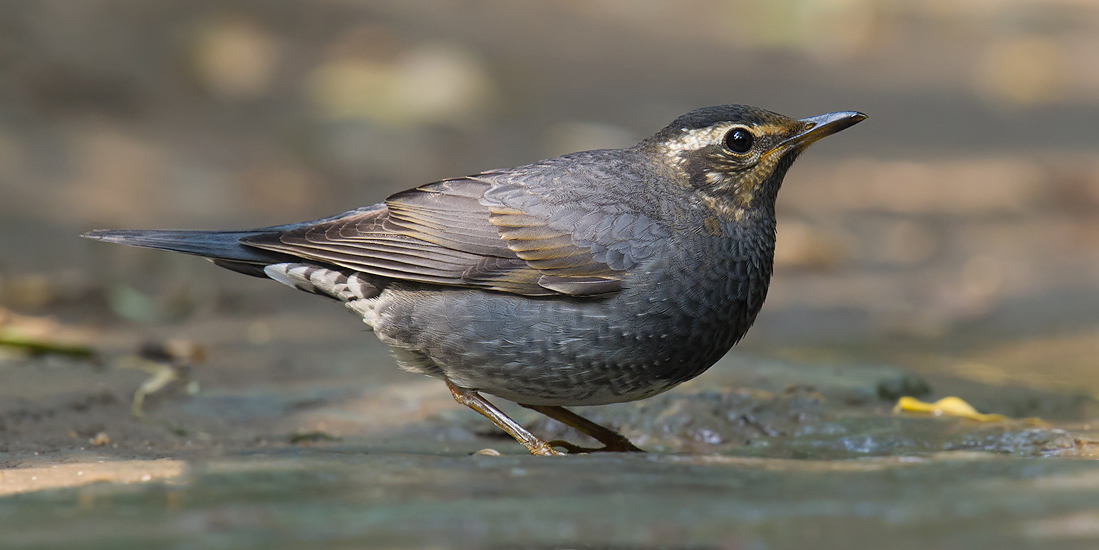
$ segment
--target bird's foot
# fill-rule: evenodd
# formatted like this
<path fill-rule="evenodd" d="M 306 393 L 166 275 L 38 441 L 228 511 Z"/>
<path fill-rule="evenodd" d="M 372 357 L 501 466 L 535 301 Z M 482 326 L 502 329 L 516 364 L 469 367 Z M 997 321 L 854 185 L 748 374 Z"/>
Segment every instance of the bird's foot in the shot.
<path fill-rule="evenodd" d="M 592 448 L 582 447 L 563 440 L 554 440 L 547 443 L 548 445 L 564 449 L 569 454 L 585 454 L 603 452 L 631 452 L 644 453 L 645 451 L 633 445 L 629 441 L 617 442 L 606 445 L 600 448 Z"/>
<path fill-rule="evenodd" d="M 540 445 L 531 445 L 526 447 L 532 455 L 539 456 L 557 456 L 567 454 L 554 449 L 555 445 L 555 442 L 545 442 L 539 441 Z M 571 455 L 571 451 L 566 450 Z"/>

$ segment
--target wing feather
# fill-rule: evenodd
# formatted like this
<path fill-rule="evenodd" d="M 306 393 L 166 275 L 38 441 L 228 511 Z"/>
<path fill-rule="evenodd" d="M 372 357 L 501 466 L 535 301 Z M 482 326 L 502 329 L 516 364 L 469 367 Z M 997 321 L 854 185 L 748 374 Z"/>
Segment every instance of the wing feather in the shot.
<path fill-rule="evenodd" d="M 443 285 L 486 289 L 531 296 L 568 295 L 578 296 L 603 295 L 620 290 L 625 269 L 616 269 L 594 256 L 592 246 L 560 226 L 562 221 L 578 222 L 586 217 L 586 212 L 570 212 L 557 217 L 557 227 L 550 227 L 547 218 L 515 204 L 520 202 L 535 210 L 540 203 L 536 197 L 527 196 L 506 206 L 484 198 L 487 191 L 500 184 L 492 177 L 499 173 L 487 173 L 476 177 L 445 180 L 393 195 L 385 203 L 374 208 L 361 209 L 305 227 L 245 238 L 241 243 L 261 249 L 283 253 L 393 279 Z"/>

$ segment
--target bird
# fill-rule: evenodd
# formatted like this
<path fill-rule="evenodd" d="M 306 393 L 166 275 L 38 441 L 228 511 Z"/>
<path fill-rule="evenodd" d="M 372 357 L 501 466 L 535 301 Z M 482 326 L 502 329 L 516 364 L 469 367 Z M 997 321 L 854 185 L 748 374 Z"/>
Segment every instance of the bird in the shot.
<path fill-rule="evenodd" d="M 620 433 L 584 418 L 565 407 L 611 404 L 648 398 L 702 374 L 738 342 L 751 327 L 764 302 L 771 278 L 776 237 L 775 199 L 790 165 L 810 144 L 867 119 L 860 111 L 843 111 L 797 119 L 752 106 L 731 104 L 695 109 L 632 147 L 577 152 L 521 166 L 436 181 L 391 195 L 382 202 L 321 219 L 249 230 L 95 230 L 81 235 L 90 239 L 202 256 L 221 267 L 338 300 L 364 321 L 389 348 L 401 368 L 443 380 L 457 402 L 479 412 L 536 456 L 600 451 L 643 452 Z M 604 445 L 595 449 L 539 438 L 488 400 L 484 394 L 511 401 L 575 428 Z"/>

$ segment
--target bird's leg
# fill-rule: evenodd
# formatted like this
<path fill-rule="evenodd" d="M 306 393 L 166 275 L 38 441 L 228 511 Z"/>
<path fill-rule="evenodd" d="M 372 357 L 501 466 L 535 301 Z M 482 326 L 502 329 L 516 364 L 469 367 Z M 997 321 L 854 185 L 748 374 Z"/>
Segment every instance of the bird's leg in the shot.
<path fill-rule="evenodd" d="M 538 438 L 509 417 L 475 391 L 457 386 L 447 379 L 446 383 L 456 401 L 461 404 L 471 408 L 486 417 L 498 427 L 510 435 L 527 448 L 531 454 L 545 456 L 562 454 L 547 443 Z"/>
<path fill-rule="evenodd" d="M 573 428 L 603 443 L 606 447 L 599 449 L 586 449 L 562 442 L 556 441 L 550 443 L 565 448 L 569 453 L 584 452 L 644 452 L 643 450 L 635 446 L 624 436 L 614 431 L 589 420 L 560 406 L 530 405 L 520 404 L 524 407 L 539 412 Z"/>

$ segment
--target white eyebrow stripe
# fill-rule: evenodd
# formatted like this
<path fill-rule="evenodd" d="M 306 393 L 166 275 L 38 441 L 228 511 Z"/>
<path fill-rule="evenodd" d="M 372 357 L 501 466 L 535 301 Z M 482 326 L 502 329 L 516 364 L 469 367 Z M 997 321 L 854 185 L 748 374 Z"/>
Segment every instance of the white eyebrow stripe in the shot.
<path fill-rule="evenodd" d="M 666 154 L 669 159 L 679 159 L 684 152 L 697 150 L 710 145 L 720 143 L 726 133 L 730 129 L 741 125 L 730 122 L 723 122 L 705 128 L 689 129 L 684 129 L 684 133 L 666 143 Z"/>

